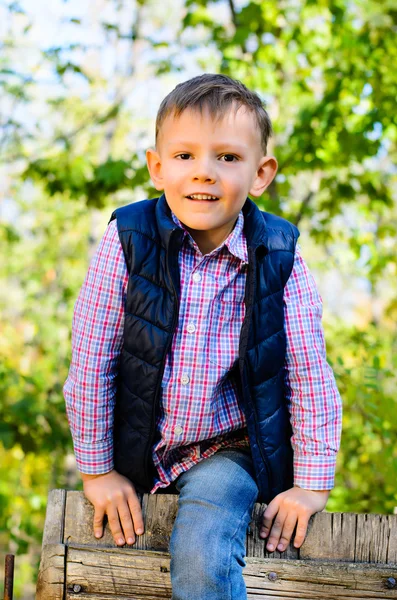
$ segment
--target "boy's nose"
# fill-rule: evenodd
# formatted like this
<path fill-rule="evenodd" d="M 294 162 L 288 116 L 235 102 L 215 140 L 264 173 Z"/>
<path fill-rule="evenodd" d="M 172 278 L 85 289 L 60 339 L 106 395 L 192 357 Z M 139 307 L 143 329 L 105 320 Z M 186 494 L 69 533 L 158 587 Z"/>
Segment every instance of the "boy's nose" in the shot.
<path fill-rule="evenodd" d="M 216 178 L 215 175 L 214 170 L 206 167 L 199 167 L 201 168 L 196 168 L 193 174 L 193 180 L 195 181 L 214 182 Z"/>
<path fill-rule="evenodd" d="M 196 167 L 193 173 L 193 179 L 197 181 L 212 182 L 216 179 L 214 167 L 207 163 L 202 163 L 195 165 Z"/>

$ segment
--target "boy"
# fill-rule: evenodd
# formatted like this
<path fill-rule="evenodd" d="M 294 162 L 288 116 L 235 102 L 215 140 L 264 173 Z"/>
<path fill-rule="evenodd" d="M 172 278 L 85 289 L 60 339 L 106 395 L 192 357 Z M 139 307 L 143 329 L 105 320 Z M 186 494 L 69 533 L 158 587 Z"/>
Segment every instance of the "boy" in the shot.
<path fill-rule="evenodd" d="M 145 528 L 136 491 L 179 493 L 177 515 L 170 542 L 173 600 L 246 599 L 243 576 L 246 531 L 255 501 L 267 502 L 260 536 L 268 538 L 267 550 L 286 550 L 296 525 L 295 546 L 302 546 L 310 516 L 325 507 L 333 481 L 341 430 L 341 402 L 331 370 L 326 361 L 321 319 L 321 299 L 297 246 L 298 229 L 283 219 L 260 211 L 247 196 L 259 197 L 276 177 L 277 159 L 267 155 L 267 143 L 272 131 L 270 120 L 258 96 L 237 81 L 223 75 L 205 74 L 178 85 L 162 102 L 156 120 L 156 148 L 147 150 L 147 164 L 154 186 L 164 194 L 159 198 L 132 204 L 115 211 L 92 263 L 75 307 L 73 327 L 73 358 L 64 390 L 77 461 L 83 479 L 85 496 L 95 505 L 94 534 L 101 538 L 105 513 L 116 544 L 133 544 Z"/>

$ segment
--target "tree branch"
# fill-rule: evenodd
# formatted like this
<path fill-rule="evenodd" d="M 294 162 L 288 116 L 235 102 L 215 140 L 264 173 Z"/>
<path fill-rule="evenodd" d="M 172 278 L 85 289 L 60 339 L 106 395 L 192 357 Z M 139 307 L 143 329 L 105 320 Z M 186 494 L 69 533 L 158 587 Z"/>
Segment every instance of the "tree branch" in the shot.
<path fill-rule="evenodd" d="M 237 30 L 239 26 L 238 17 L 235 8 L 233 0 L 227 0 L 229 1 L 229 5 L 232 17 L 232 21 L 234 25 L 236 30 Z M 245 44 L 246 43 L 242 42 L 241 47 L 243 52 L 247 54 L 247 49 Z"/>
<path fill-rule="evenodd" d="M 233 0 L 229 0 L 229 5 L 232 15 L 232 20 L 236 25 L 237 19 L 237 17 Z"/>
<path fill-rule="evenodd" d="M 299 211 L 294 220 L 294 224 L 297 226 L 303 217 L 306 211 L 306 210 L 312 199 L 315 195 L 313 191 L 310 190 L 307 195 L 306 195 L 302 201 Z"/>

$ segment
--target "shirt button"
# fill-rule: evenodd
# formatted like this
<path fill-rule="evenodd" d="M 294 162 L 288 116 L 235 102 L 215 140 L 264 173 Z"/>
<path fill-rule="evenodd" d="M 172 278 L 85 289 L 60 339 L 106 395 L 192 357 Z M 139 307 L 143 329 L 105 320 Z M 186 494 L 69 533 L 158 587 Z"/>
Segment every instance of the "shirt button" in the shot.
<path fill-rule="evenodd" d="M 194 324 L 190 323 L 189 323 L 186 328 L 189 333 L 194 333 L 196 330 L 196 328 Z"/>
<path fill-rule="evenodd" d="M 182 426 L 178 425 L 177 425 L 175 426 L 174 426 L 173 430 L 176 435 L 181 435 L 183 433 L 183 429 Z"/>
<path fill-rule="evenodd" d="M 200 282 L 201 280 L 201 274 L 197 272 L 195 272 L 192 276 L 194 282 Z"/>
<path fill-rule="evenodd" d="M 183 374 L 181 378 L 181 382 L 183 385 L 187 385 L 190 381 L 190 377 L 186 374 Z"/>

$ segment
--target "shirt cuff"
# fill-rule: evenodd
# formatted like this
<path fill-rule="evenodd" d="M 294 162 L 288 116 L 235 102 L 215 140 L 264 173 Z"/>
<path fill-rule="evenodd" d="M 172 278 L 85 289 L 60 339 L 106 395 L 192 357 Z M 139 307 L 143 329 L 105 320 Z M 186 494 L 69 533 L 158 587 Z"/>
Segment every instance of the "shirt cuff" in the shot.
<path fill-rule="evenodd" d="M 74 450 L 77 468 L 81 473 L 93 475 L 97 475 L 106 473 L 110 471 L 114 468 L 113 457 L 113 439 L 103 441 L 90 443 L 84 443 L 74 439 Z"/>
<path fill-rule="evenodd" d="M 334 483 L 336 463 L 336 453 L 333 455 L 310 455 L 294 454 L 294 484 L 304 489 L 315 490 L 329 490 L 334 487 Z"/>

